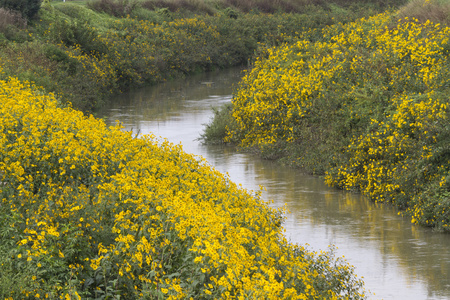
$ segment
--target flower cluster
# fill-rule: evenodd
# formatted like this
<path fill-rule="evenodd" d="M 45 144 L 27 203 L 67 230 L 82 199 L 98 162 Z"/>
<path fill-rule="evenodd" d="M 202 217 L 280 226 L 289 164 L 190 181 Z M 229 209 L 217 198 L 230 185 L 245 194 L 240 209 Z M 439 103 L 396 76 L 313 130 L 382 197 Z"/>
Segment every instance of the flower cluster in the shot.
<path fill-rule="evenodd" d="M 219 34 L 215 28 L 207 24 L 202 20 L 194 18 L 190 19 L 179 19 L 161 24 L 155 24 L 149 21 L 127 18 L 115 20 L 108 31 L 100 39 L 108 48 L 108 59 L 110 63 L 118 72 L 120 81 L 137 85 L 145 83 L 152 83 L 160 81 L 168 76 L 166 72 L 172 75 L 176 72 L 190 73 L 196 68 L 212 66 L 211 57 L 220 55 L 213 50 L 219 43 Z"/>
<path fill-rule="evenodd" d="M 389 201 L 406 210 L 415 222 L 449 231 L 449 201 L 446 195 L 448 170 L 450 165 L 445 144 L 448 131 L 448 108 L 450 29 L 439 24 L 406 19 L 396 20 L 392 15 L 385 13 L 370 18 L 328 27 L 323 30 L 321 40 L 316 42 L 300 38 L 296 44 L 267 50 L 264 56 L 256 61 L 253 70 L 247 74 L 233 100 L 233 117 L 236 125 L 230 126 L 227 137 L 228 141 L 236 141 L 243 147 L 255 147 L 263 153 L 269 151 L 287 154 L 289 163 L 302 167 L 313 173 L 326 173 L 326 180 L 329 184 L 347 189 L 356 189 L 378 201 Z"/>
<path fill-rule="evenodd" d="M 355 19 L 357 15 L 370 13 L 359 10 L 350 12 L 333 14 L 321 6 L 311 7 L 303 14 L 287 13 L 266 14 L 254 13 L 241 13 L 238 18 L 230 18 L 229 10 L 217 7 L 217 14 L 213 15 L 189 13 L 187 18 L 182 12 L 171 12 L 166 9 L 149 10 L 137 4 L 138 9 L 122 14 L 120 18 L 90 9 L 94 6 L 72 1 L 61 5 L 53 1 L 45 1 L 39 12 L 39 19 L 28 27 L 17 32 L 18 36 L 14 39 L 11 27 L 5 34 L 0 51 L 0 59 L 4 61 L 5 76 L 1 79 L 13 76 L 25 81 L 33 82 L 58 96 L 78 109 L 87 112 L 91 112 L 101 107 L 109 96 L 134 87 L 139 87 L 190 74 L 246 64 L 256 51 L 269 45 L 277 45 L 289 40 L 292 35 L 307 31 L 311 37 L 315 37 L 326 24 L 349 21 Z"/>
<path fill-rule="evenodd" d="M 1 176 L 0 229 L 0 286 L 5 287 L 5 279 L 14 278 L 15 283 L 0 291 L 2 298 L 38 298 L 67 299 L 122 297 L 129 299 L 147 298 L 190 299 L 312 299 L 363 298 L 362 282 L 355 278 L 351 266 L 327 252 L 314 253 L 300 246 L 289 244 L 283 236 L 282 211 L 272 209 L 255 193 L 246 191 L 215 170 L 202 159 L 183 152 L 182 147 L 150 136 L 136 138 L 118 126 L 107 128 L 102 121 L 67 107 L 59 107 L 55 98 L 13 78 L 0 82 L 0 172 Z"/>

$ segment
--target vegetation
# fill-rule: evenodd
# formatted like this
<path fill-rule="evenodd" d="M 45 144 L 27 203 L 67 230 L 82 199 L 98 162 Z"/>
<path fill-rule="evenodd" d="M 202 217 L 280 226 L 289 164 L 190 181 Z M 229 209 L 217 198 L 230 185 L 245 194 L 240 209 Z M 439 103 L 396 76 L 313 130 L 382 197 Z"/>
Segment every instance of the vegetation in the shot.
<path fill-rule="evenodd" d="M 2 5 L 0 11 L 0 194 L 0 297 L 6 299 L 119 299 L 203 299 L 238 298 L 272 299 L 361 299 L 365 297 L 362 283 L 344 260 L 333 256 L 333 251 L 315 253 L 299 245 L 292 245 L 283 238 L 283 210 L 274 210 L 261 200 L 259 192 L 244 191 L 205 162 L 183 152 L 180 147 L 151 136 L 136 138 L 118 126 L 109 128 L 100 120 L 73 109 L 71 105 L 86 112 L 101 106 L 109 95 L 128 89 L 198 72 L 246 63 L 252 55 L 260 55 L 238 95 L 245 96 L 245 86 L 251 87 L 251 77 L 271 61 L 272 75 L 279 74 L 300 56 L 313 61 L 334 55 L 337 50 L 326 42 L 328 36 L 351 36 L 352 27 L 364 41 L 377 34 L 391 34 L 395 38 L 394 30 L 377 31 L 375 25 L 386 21 L 381 17 L 355 23 L 348 21 L 379 11 L 377 4 L 346 1 L 331 3 L 288 1 L 214 1 L 122 1 L 100 0 L 96 1 L 44 2 L 34 17 L 27 16 L 23 11 Z M 434 94 L 427 91 L 423 97 L 437 113 L 420 124 L 439 126 L 431 129 L 437 142 L 445 138 L 438 131 L 445 106 L 439 93 Z M 440 29 L 427 22 L 418 36 L 429 34 L 429 39 L 436 42 L 435 60 L 440 62 Z M 224 128 L 223 124 L 234 124 L 230 140 L 245 140 L 246 131 L 239 131 L 242 119 L 226 123 L 227 113 L 212 128 Z M 343 38 L 336 43 L 354 54 L 357 49 L 370 56 L 365 44 Z M 400 111 L 415 115 L 424 109 L 420 104 L 409 111 L 400 99 L 413 99 L 406 95 L 395 99 Z M 330 84 L 327 73 L 319 71 L 320 63 L 309 72 L 312 76 L 316 70 L 323 80 L 316 84 Z M 330 108 L 334 106 L 323 99 L 319 90 L 305 90 Z M 423 85 L 438 86 L 440 78 L 429 76 Z M 421 137 L 422 125 L 417 124 L 410 138 Z M 337 183 L 346 182 L 342 173 L 330 173 Z M 434 159 L 446 158 L 446 146 L 441 142 L 442 148 Z M 362 123 L 377 124 L 361 114 Z M 264 147 L 263 139 L 256 136 L 255 143 Z M 400 120 L 392 109 L 392 122 Z M 315 113 L 320 106 L 306 105 Z M 295 135 L 305 129 L 297 124 Z M 445 174 L 445 168 L 437 168 L 438 175 Z M 287 55 L 283 60 L 274 60 L 283 53 Z M 352 157 L 350 149 L 341 155 Z M 260 13 L 273 11 L 276 2 L 276 14 Z M 297 139 L 286 139 L 286 146 Z M 365 80 L 355 75 L 352 80 Z M 282 126 L 273 133 L 281 134 Z M 356 105 L 360 113 L 365 107 Z M 361 33 L 357 24 L 364 25 Z"/>
<path fill-rule="evenodd" d="M 440 14 L 450 8 L 449 2 L 431 1 L 411 2 L 397 13 L 386 13 L 345 24 L 339 24 L 325 28 L 320 39 L 315 42 L 301 35 L 297 42 L 269 49 L 254 62 L 252 70 L 244 77 L 233 99 L 232 109 L 227 108 L 215 114 L 221 116 L 221 124 L 229 124 L 223 140 L 236 143 L 243 148 L 252 149 L 268 158 L 282 158 L 285 163 L 300 167 L 313 174 L 323 175 L 330 185 L 361 192 L 379 202 L 391 203 L 398 207 L 416 223 L 450 232 L 450 200 L 448 192 L 450 185 L 449 125 L 449 59 L 450 40 L 449 16 Z M 406 17 L 409 12 L 416 17 Z"/>
<path fill-rule="evenodd" d="M 228 178 L 213 169 L 204 161 L 183 152 L 180 147 L 150 136 L 135 138 L 119 126 L 107 129 L 103 122 L 67 107 L 62 109 L 54 97 L 13 78 L 0 82 L 0 126 L 2 133 L 0 143 L 1 202 L 0 209 L 0 298 L 5 299 L 103 299 L 107 298 L 146 299 L 208 299 L 231 298 L 280 299 L 360 299 L 364 298 L 362 283 L 354 276 L 352 267 L 342 260 L 334 258 L 332 252 L 315 253 L 286 241 L 281 225 L 283 211 L 269 208 L 260 198 L 259 193 L 250 193 L 230 182 Z"/>
<path fill-rule="evenodd" d="M 152 84 L 173 78 L 210 70 L 245 64 L 256 53 L 262 52 L 264 48 L 282 44 L 298 33 L 311 30 L 311 38 L 315 38 L 314 33 L 320 34 L 320 29 L 333 23 L 346 22 L 378 11 L 380 6 L 345 1 L 348 5 L 344 7 L 328 4 L 318 6 L 319 2 L 279 1 L 220 1 L 168 0 L 154 1 L 112 0 L 68 1 L 44 1 L 36 17 L 28 22 L 16 11 L 0 8 L 0 61 L 3 68 L 3 80 L 12 75 L 22 80 L 32 82 L 55 94 L 62 102 L 70 102 L 76 108 L 86 112 L 91 112 L 105 104 L 109 96 L 128 89 Z M 275 4 L 277 13 L 267 14 L 258 12 L 274 10 Z M 293 10 L 294 2 L 299 13 L 286 13 Z M 247 14 L 251 3 L 253 10 Z"/>

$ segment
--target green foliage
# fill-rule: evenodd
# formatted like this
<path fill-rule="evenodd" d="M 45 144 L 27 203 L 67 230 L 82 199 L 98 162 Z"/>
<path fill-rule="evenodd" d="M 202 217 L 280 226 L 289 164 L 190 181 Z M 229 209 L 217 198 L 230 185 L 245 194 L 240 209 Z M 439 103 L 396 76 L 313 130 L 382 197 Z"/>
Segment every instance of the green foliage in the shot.
<path fill-rule="evenodd" d="M 42 0 L 0 0 L 0 7 L 16 11 L 21 13 L 23 17 L 24 17 L 30 20 L 34 18 L 34 17 L 39 11 L 41 4 Z"/>
<path fill-rule="evenodd" d="M 236 19 L 238 18 L 238 13 L 233 9 L 229 7 L 224 10 L 225 16 L 226 14 L 229 18 Z"/>
<path fill-rule="evenodd" d="M 223 144 L 228 130 L 233 127 L 232 108 L 231 104 L 227 104 L 229 105 L 224 105 L 219 108 L 214 108 L 213 111 L 214 115 L 210 123 L 206 124 L 205 125 L 204 131 L 201 136 L 201 140 L 206 143 L 211 144 Z"/>
<path fill-rule="evenodd" d="M 28 40 L 29 40 L 29 36 L 27 32 L 13 25 L 8 25 L 2 29 L 2 33 L 5 39 L 9 40 L 9 41 L 18 43 L 22 43 Z"/>
<path fill-rule="evenodd" d="M 69 47 L 79 47 L 82 51 L 91 55 L 103 55 L 106 51 L 106 45 L 98 39 L 98 32 L 92 27 L 86 23 L 82 23 L 75 20 L 58 19 L 49 26 L 47 37 L 54 43 L 63 43 Z"/>
<path fill-rule="evenodd" d="M 78 61 L 77 60 L 69 56 L 69 55 L 64 49 L 53 44 L 46 44 L 44 47 L 44 53 L 47 58 L 58 63 L 58 68 L 62 68 L 67 70 L 68 75 L 73 75 L 76 73 Z"/>

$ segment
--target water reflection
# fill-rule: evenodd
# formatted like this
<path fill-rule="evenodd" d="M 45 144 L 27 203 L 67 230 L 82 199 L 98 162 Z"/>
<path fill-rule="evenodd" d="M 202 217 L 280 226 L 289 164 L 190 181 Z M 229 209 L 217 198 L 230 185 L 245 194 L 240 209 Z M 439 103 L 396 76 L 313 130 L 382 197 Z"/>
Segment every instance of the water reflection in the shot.
<path fill-rule="evenodd" d="M 275 163 L 261 160 L 245 153 L 238 153 L 232 147 L 222 146 L 205 146 L 196 141 L 203 128 L 202 124 L 207 123 L 212 115 L 211 107 L 216 107 L 230 101 L 231 88 L 239 79 L 239 70 L 232 70 L 225 72 L 208 74 L 132 92 L 114 99 L 112 106 L 99 113 L 110 125 L 119 119 L 127 130 L 143 133 L 152 133 L 166 138 L 175 143 L 182 143 L 185 151 L 205 157 L 210 164 L 220 171 L 228 174 L 233 181 L 248 189 L 259 190 L 260 184 L 268 189 L 263 193 L 264 199 L 273 199 L 273 205 L 277 207 L 286 205 L 290 212 L 286 217 L 285 227 L 287 237 L 293 242 L 303 244 L 307 243 L 315 250 L 326 249 L 331 243 L 338 247 L 337 254 L 345 257 L 356 269 L 357 274 L 364 277 L 366 287 L 374 293 L 373 299 L 450 299 L 450 236 L 437 233 L 411 225 L 408 221 L 399 217 L 394 209 L 372 203 L 360 195 L 336 190 L 325 185 L 320 178 L 303 175 L 298 171 L 282 167 Z"/>

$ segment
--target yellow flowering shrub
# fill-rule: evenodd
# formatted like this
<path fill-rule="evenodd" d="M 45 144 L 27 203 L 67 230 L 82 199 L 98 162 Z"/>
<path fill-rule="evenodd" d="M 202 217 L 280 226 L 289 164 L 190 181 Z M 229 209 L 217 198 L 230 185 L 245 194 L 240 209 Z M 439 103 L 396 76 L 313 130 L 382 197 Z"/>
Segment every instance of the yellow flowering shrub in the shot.
<path fill-rule="evenodd" d="M 238 143 L 241 147 L 257 149 L 266 157 L 282 157 L 288 163 L 302 168 L 311 173 L 326 175 L 326 180 L 330 185 L 361 191 L 375 200 L 392 202 L 407 212 L 413 222 L 449 231 L 450 220 L 447 177 L 450 164 L 446 142 L 448 138 L 448 113 L 450 28 L 428 21 L 421 23 L 416 20 L 396 20 L 391 14 L 385 13 L 376 16 L 325 28 L 319 41 L 299 38 L 296 43 L 270 49 L 254 62 L 253 68 L 243 79 L 233 99 L 233 112 L 226 140 Z"/>
<path fill-rule="evenodd" d="M 39 12 L 39 18 L 22 29 L 11 27 L 0 36 L 0 58 L 4 63 L 5 76 L 0 77 L 4 79 L 10 76 L 35 83 L 58 96 L 84 112 L 92 112 L 104 105 L 110 95 L 136 87 L 140 87 L 191 74 L 247 64 L 249 59 L 263 47 L 284 43 L 299 32 L 307 32 L 311 37 L 316 36 L 325 25 L 353 20 L 358 16 L 372 14 L 374 8 L 367 9 L 362 6 L 329 11 L 327 5 L 309 6 L 301 13 L 282 13 L 283 9 L 273 14 L 253 12 L 236 14 L 236 10 L 209 3 L 213 15 L 201 10 L 196 12 L 171 11 L 167 9 L 154 9 L 147 4 L 126 6 L 126 12 L 111 15 L 95 9 L 95 5 L 77 1 L 44 1 Z M 116 3 L 113 10 L 118 8 Z"/>
<path fill-rule="evenodd" d="M 118 126 L 107 128 L 102 121 L 67 107 L 59 107 L 55 98 L 13 78 L 0 82 L 0 196 L 0 297 L 7 298 L 93 299 L 118 296 L 128 299 L 201 299 L 357 299 L 364 298 L 362 282 L 355 277 L 351 267 L 343 260 L 334 258 L 331 252 L 314 253 L 301 246 L 289 244 L 283 236 L 282 210 L 271 209 L 256 193 L 243 190 L 210 166 L 202 159 L 183 152 L 182 147 L 150 136 L 136 138 Z"/>

